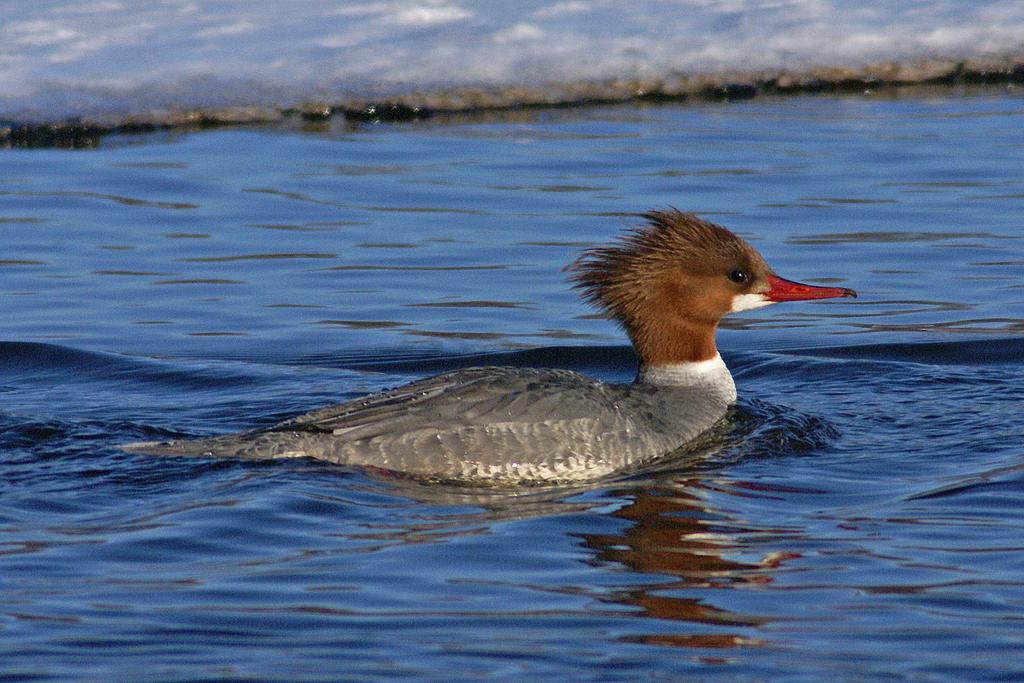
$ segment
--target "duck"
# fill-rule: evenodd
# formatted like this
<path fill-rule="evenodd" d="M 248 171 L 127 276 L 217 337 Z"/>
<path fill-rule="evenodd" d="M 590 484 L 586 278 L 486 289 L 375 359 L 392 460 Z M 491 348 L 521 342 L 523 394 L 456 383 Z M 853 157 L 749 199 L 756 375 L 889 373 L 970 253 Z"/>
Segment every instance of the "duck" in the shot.
<path fill-rule="evenodd" d="M 586 481 L 645 465 L 680 449 L 715 426 L 737 400 L 736 385 L 716 346 L 716 331 L 723 316 L 782 302 L 855 297 L 853 289 L 805 284 L 778 277 L 753 247 L 730 230 L 695 215 L 670 208 L 642 213 L 643 222 L 607 245 L 586 249 L 566 270 L 584 300 L 613 319 L 625 331 L 637 356 L 637 374 L 631 383 L 607 383 L 576 372 L 554 368 L 476 367 L 453 371 L 294 417 L 271 427 L 205 438 L 128 444 L 125 450 L 145 454 L 266 459 L 307 458 L 425 480 L 508 486 Z"/>

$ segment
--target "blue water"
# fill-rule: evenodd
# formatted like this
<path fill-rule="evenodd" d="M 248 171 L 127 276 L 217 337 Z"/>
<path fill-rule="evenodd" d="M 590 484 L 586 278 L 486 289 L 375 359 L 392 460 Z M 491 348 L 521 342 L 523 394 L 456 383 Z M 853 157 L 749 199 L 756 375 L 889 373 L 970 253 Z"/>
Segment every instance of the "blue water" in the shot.
<path fill-rule="evenodd" d="M 1024 446 L 1024 172 L 1024 101 L 1017 90 L 937 91 L 528 112 L 397 125 L 235 129 L 106 139 L 94 150 L 11 150 L 0 153 L 0 330 L 0 678 L 7 680 L 638 680 L 642 678 L 748 680 L 1009 680 L 1024 677 Z M 783 277 L 854 287 L 860 299 L 779 305 L 729 319 L 719 343 L 737 379 L 741 402 L 723 427 L 661 466 L 570 489 L 481 491 L 390 479 L 320 463 L 156 458 L 122 453 L 117 443 L 240 430 L 453 367 L 492 362 L 573 368 L 607 379 L 628 380 L 634 363 L 620 331 L 575 300 L 560 269 L 586 245 L 605 242 L 648 208 L 670 205 L 698 212 L 747 236 Z"/>

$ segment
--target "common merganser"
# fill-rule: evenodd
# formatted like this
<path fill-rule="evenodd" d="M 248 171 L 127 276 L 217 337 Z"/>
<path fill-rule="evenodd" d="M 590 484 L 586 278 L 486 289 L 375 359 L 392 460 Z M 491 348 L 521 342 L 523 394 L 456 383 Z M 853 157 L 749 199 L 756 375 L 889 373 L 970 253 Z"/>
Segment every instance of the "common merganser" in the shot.
<path fill-rule="evenodd" d="M 727 229 L 676 209 L 646 212 L 646 224 L 623 235 L 616 244 L 587 250 L 567 268 L 586 301 L 606 312 L 626 330 L 638 357 L 638 373 L 632 384 L 607 384 L 567 370 L 483 367 L 455 371 L 293 418 L 270 428 L 195 440 L 137 443 L 125 447 L 142 453 L 259 458 L 307 457 L 432 479 L 510 484 L 593 479 L 668 454 L 712 427 L 736 400 L 735 384 L 717 349 L 714 333 L 725 314 L 758 308 L 775 302 L 857 296 L 852 289 L 806 285 L 775 276 L 757 250 Z"/>

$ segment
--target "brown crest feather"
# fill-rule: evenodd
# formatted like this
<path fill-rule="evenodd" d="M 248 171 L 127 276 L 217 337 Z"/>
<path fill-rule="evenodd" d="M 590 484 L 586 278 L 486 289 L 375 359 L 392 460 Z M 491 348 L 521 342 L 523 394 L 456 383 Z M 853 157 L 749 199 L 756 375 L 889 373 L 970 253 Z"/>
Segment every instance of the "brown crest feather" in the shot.
<path fill-rule="evenodd" d="M 715 355 L 714 331 L 719 318 L 729 310 L 731 296 L 724 300 L 725 290 L 718 291 L 707 283 L 724 281 L 733 268 L 744 268 L 759 282 L 769 270 L 759 254 L 743 240 L 727 229 L 691 214 L 671 208 L 643 213 L 646 223 L 625 233 L 613 244 L 586 250 L 566 269 L 572 272 L 573 285 L 589 303 L 607 312 L 626 329 L 643 363 L 674 362 L 703 359 Z M 680 310 L 680 301 L 687 301 L 692 310 Z"/>

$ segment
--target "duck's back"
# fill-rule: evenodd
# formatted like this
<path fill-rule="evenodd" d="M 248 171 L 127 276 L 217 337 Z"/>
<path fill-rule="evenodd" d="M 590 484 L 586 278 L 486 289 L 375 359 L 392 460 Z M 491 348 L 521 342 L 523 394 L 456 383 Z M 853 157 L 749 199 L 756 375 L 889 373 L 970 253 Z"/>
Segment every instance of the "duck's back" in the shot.
<path fill-rule="evenodd" d="M 136 445 L 134 451 L 169 454 L 224 455 L 259 458 L 312 457 L 343 464 L 374 467 L 423 477 L 517 481 L 582 479 L 595 477 L 671 450 L 705 430 L 723 415 L 727 406 L 697 395 L 692 390 L 603 383 L 565 370 L 486 367 L 456 371 L 303 415 L 267 429 L 199 440 Z"/>

